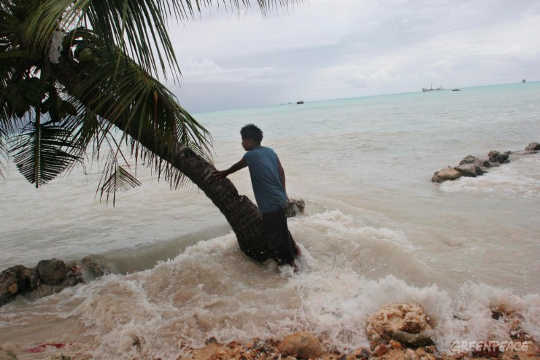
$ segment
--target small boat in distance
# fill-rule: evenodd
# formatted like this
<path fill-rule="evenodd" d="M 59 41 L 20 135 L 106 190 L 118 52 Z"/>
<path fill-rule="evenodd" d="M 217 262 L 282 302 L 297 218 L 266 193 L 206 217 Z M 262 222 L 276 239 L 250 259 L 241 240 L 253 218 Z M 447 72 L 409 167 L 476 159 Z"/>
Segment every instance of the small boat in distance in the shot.
<path fill-rule="evenodd" d="M 433 88 L 431 84 L 430 87 L 431 88 L 422 88 L 422 92 L 439 91 L 444 90 L 441 86 L 437 88 Z"/>
<path fill-rule="evenodd" d="M 522 79 L 522 83 L 526 83 L 526 79 Z"/>
<path fill-rule="evenodd" d="M 457 91 L 461 91 L 461 89 L 457 88 L 455 88 L 450 91 L 455 91 L 453 92 Z"/>
<path fill-rule="evenodd" d="M 296 101 L 298 102 L 295 104 L 301 105 L 299 104 L 304 104 L 304 101 Z"/>

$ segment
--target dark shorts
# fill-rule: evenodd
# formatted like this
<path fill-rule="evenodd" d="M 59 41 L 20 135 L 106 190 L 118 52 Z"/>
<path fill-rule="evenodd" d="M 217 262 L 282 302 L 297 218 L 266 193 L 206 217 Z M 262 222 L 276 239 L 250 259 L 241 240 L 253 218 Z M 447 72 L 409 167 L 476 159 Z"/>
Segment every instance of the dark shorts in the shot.
<path fill-rule="evenodd" d="M 286 216 L 284 210 L 281 209 L 277 211 L 262 214 L 264 236 L 266 240 L 272 257 L 280 265 L 288 264 L 293 265 L 295 257 L 300 253 L 288 229 Z"/>

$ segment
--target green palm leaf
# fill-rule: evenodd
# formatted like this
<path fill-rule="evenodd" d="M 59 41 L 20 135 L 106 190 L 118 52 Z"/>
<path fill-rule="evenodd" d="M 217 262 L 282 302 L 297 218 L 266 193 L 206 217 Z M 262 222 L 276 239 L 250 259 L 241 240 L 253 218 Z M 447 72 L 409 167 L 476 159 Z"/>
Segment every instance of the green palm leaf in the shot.
<path fill-rule="evenodd" d="M 1 178 L 5 177 L 5 162 L 7 158 L 7 148 L 6 144 L 7 134 L 6 130 L 2 127 L 1 122 L 0 124 L 0 176 Z"/>
<path fill-rule="evenodd" d="M 114 207 L 116 203 L 116 193 L 119 191 L 126 190 L 140 186 L 141 182 L 133 175 L 122 166 L 118 165 L 117 161 L 113 161 L 111 166 L 108 167 L 109 170 L 105 172 L 101 180 L 99 188 L 100 194 L 101 200 L 105 194 L 107 202 L 112 194 Z"/>
<path fill-rule="evenodd" d="M 65 150 L 74 147 L 69 138 L 70 134 L 64 128 L 49 124 L 41 124 L 37 122 L 28 125 L 23 133 L 16 136 L 11 144 L 9 151 L 17 167 L 23 176 L 37 187 L 50 181 L 73 165 L 80 157 L 74 155 Z"/>
<path fill-rule="evenodd" d="M 151 139 L 154 148 L 166 148 L 173 152 L 179 144 L 208 159 L 211 157 L 211 139 L 206 129 L 184 109 L 179 105 L 175 96 L 162 84 L 134 62 L 118 48 L 106 46 L 97 34 L 85 29 L 76 29 L 66 37 L 65 44 L 71 50 L 64 52 L 61 63 L 53 69 L 66 85 L 68 90 L 86 110 L 99 115 L 100 121 L 95 118 L 82 121 L 83 126 L 75 131 L 77 139 L 88 138 L 88 134 L 99 133 L 101 143 L 105 136 L 112 131 L 112 125 L 123 132 L 121 143 L 127 144 L 136 160 L 142 157 L 146 163 L 154 166 L 160 177 L 161 173 L 176 186 L 182 183 L 181 173 L 156 157 L 155 153 L 140 145 L 140 138 Z M 119 135 L 113 131 L 112 135 Z"/>
<path fill-rule="evenodd" d="M 204 7 L 213 6 L 250 7 L 252 2 L 256 3 L 263 12 L 276 6 L 282 6 L 294 1 L 282 0 L 131 0 L 45 0 L 27 21 L 26 28 L 27 39 L 37 42 L 38 48 L 46 50 L 49 45 L 53 32 L 59 28 L 69 30 L 82 24 L 93 31 L 108 44 L 120 47 L 124 53 L 128 54 L 150 74 L 157 76 L 160 72 L 165 76 L 170 69 L 175 76 L 180 73 L 179 67 L 172 43 L 166 30 L 167 20 L 171 17 L 181 20 L 192 16 Z"/>

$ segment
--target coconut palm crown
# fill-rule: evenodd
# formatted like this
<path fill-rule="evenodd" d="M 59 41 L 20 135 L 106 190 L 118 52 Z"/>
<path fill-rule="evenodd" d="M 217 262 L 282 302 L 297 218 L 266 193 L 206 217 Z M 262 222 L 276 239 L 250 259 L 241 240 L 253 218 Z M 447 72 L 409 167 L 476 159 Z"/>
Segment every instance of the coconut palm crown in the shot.
<path fill-rule="evenodd" d="M 208 161 L 211 154 L 211 135 L 178 102 L 176 97 L 158 80 L 160 76 L 178 78 L 180 72 L 177 59 L 165 26 L 170 17 L 181 20 L 191 16 L 205 6 L 250 6 L 250 0 L 213 1 L 209 0 L 0 0 L 0 176 L 8 158 L 13 160 L 21 174 L 36 187 L 45 184 L 84 160 L 88 149 L 96 156 L 104 146 L 112 151 L 99 187 L 103 193 L 114 193 L 121 185 L 135 186 L 139 183 L 120 162 L 124 157 L 120 144 L 126 144 L 136 160 L 142 158 L 176 187 L 187 177 L 199 186 L 224 214 L 235 232 L 242 250 L 254 259 L 263 260 L 267 257 L 261 238 L 261 220 L 256 207 L 244 196 L 239 195 L 228 179 L 210 182 L 210 175 L 214 168 Z M 283 5 L 286 0 L 256 0 L 263 12 L 274 6 Z"/>

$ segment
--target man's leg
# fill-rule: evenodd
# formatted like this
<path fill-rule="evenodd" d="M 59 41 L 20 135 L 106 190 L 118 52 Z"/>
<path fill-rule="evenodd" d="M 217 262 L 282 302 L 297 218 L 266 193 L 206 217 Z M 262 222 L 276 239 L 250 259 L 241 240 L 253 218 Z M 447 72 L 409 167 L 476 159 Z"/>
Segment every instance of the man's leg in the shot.
<path fill-rule="evenodd" d="M 289 264 L 290 265 L 294 265 L 294 259 L 298 253 L 293 239 L 288 230 L 286 217 L 283 210 L 269 213 L 263 213 L 263 220 L 264 234 L 269 248 L 271 252 L 272 257 L 277 261 L 279 265 Z"/>

